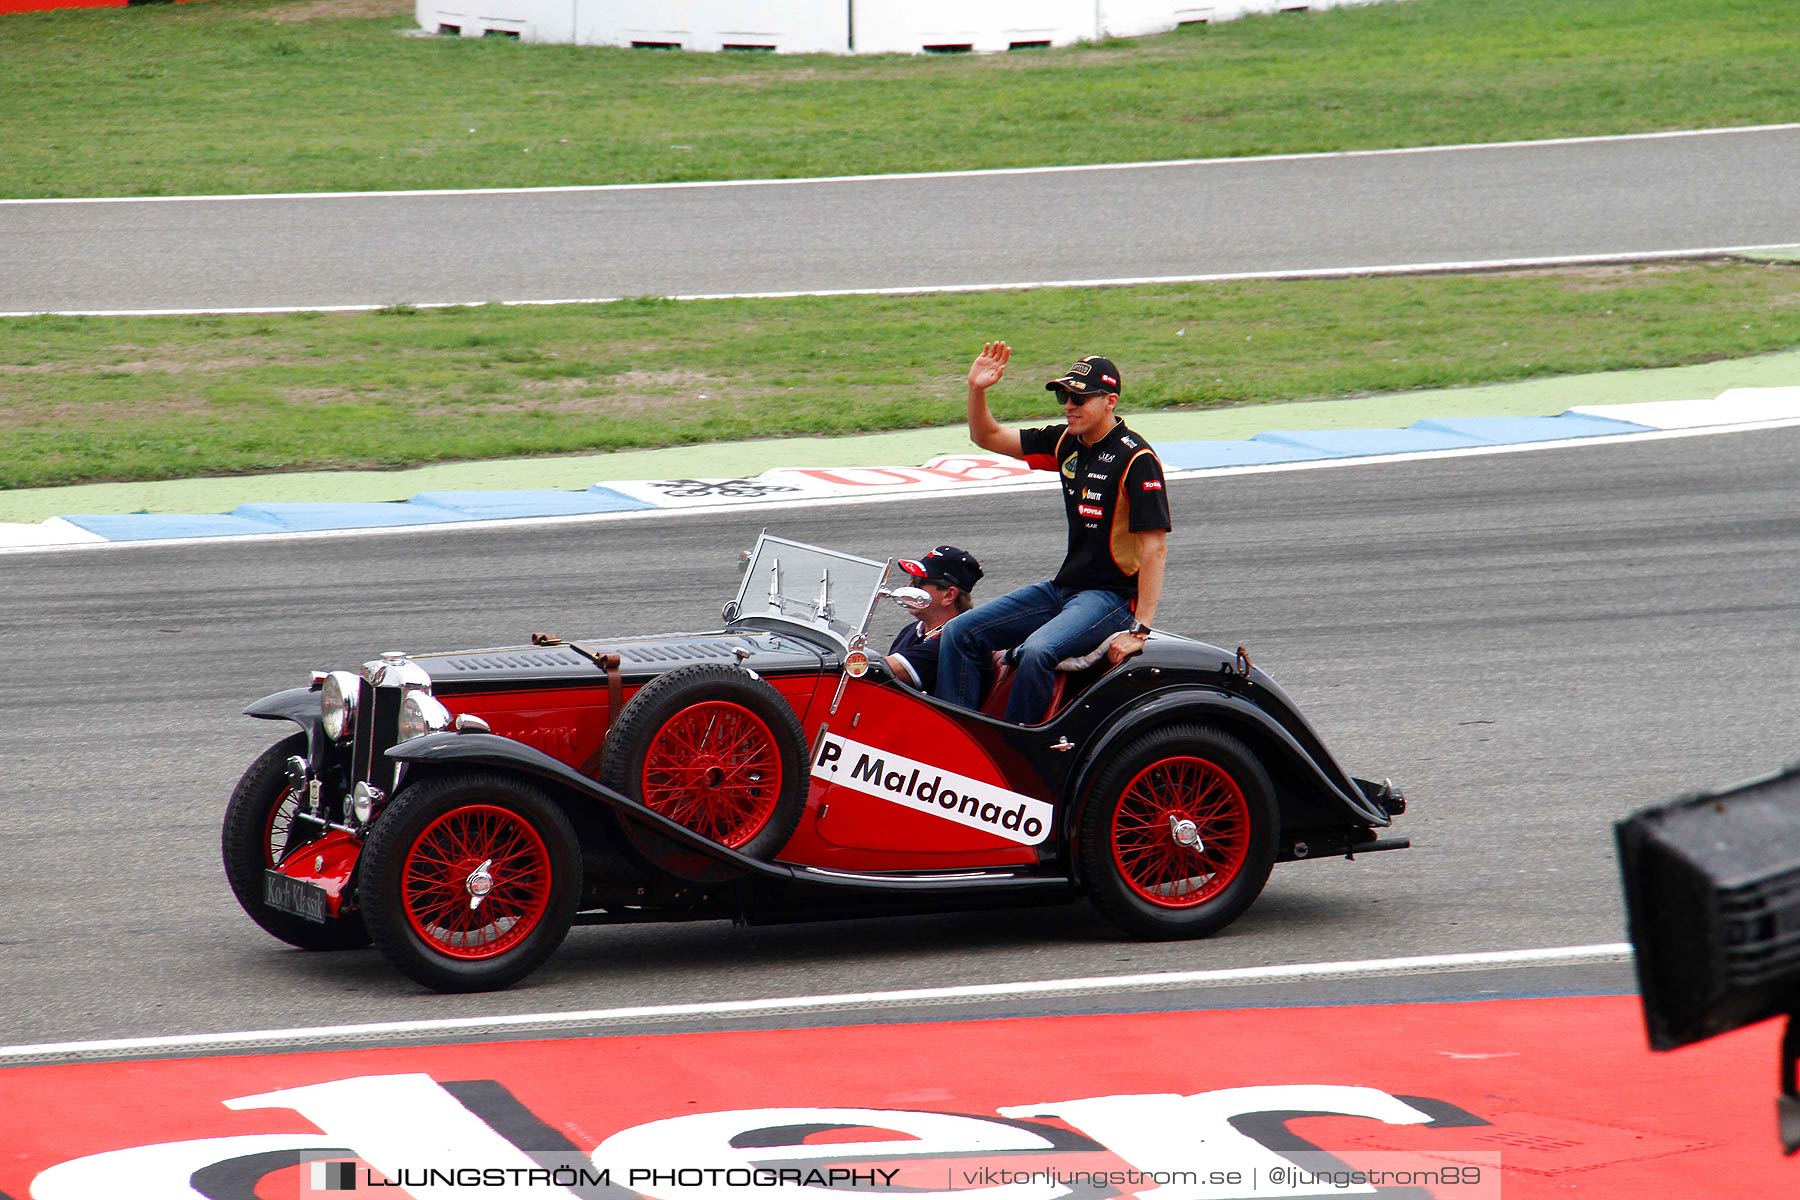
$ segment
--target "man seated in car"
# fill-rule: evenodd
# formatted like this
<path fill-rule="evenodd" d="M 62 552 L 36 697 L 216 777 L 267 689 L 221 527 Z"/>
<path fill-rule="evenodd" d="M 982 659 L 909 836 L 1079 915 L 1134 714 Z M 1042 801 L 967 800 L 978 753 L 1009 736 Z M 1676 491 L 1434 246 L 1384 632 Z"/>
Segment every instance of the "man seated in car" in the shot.
<path fill-rule="evenodd" d="M 931 598 L 931 605 L 917 614 L 918 619 L 898 632 L 885 659 L 898 678 L 927 693 L 934 691 L 938 672 L 939 633 L 951 618 L 973 607 L 972 590 L 984 573 L 976 559 L 965 550 L 942 544 L 917 560 L 901 560 L 899 564 Z M 981 695 L 992 689 L 994 669 L 990 658 L 981 665 Z"/>

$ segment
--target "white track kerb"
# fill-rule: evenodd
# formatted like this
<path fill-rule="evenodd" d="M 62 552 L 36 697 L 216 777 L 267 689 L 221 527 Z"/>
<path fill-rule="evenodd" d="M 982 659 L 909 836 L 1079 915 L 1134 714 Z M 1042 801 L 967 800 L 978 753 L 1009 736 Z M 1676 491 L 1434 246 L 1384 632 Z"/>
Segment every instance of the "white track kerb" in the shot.
<path fill-rule="evenodd" d="M 939 456 L 919 465 L 777 468 L 752 477 L 648 479 L 604 482 L 575 490 L 456 491 L 422 492 L 404 501 L 249 503 L 222 513 L 70 513 L 35 523 L 0 523 L 0 552 L 246 538 L 361 535 L 503 523 L 636 519 L 681 513 L 766 510 L 794 506 L 911 499 L 962 492 L 1051 486 L 1055 480 L 1003 457 L 972 453 Z M 1793 386 L 1730 389 L 1707 399 L 1578 406 L 1554 416 L 1432 418 L 1400 428 L 1270 431 L 1241 440 L 1156 442 L 1169 479 L 1524 451 L 1626 439 L 1680 437 L 1800 424 L 1800 383 Z"/>
<path fill-rule="evenodd" d="M 54 1043 L 0 1046 L 0 1065 L 44 1058 L 135 1056 L 151 1053 L 451 1035 L 478 1035 L 510 1030 L 569 1030 L 618 1024 L 701 1017 L 744 1016 L 1003 999 L 1030 996 L 1157 991 L 1180 988 L 1530 967 L 1582 966 L 1630 961 L 1632 947 L 1623 943 L 1417 956 L 1388 959 L 950 986 L 933 988 L 523 1014 Z"/>

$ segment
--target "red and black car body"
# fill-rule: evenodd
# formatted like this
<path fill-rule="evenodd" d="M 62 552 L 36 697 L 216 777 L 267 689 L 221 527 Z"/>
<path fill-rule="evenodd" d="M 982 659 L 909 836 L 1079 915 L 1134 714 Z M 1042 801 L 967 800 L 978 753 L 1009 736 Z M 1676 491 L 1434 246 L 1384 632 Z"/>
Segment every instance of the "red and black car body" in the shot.
<path fill-rule="evenodd" d="M 890 565 L 763 535 L 717 631 L 573 641 L 538 634 L 530 645 L 410 656 L 390 652 L 352 672 L 315 672 L 312 685 L 268 696 L 245 712 L 299 726 L 247 770 L 228 807 L 222 840 L 227 874 L 242 906 L 269 933 L 307 949 L 376 945 L 412 979 L 447 992 L 507 986 L 539 966 L 574 924 L 725 918 L 752 923 L 1068 901 L 1085 895 L 1130 934 L 1154 938 L 1205 936 L 1235 919 L 1260 892 L 1274 862 L 1404 848 L 1407 840 L 1383 835 L 1405 803 L 1396 788 L 1348 775 L 1283 691 L 1244 654 L 1161 632 L 1119 666 L 1069 664 L 1043 722 L 1025 727 L 1002 720 L 1007 668 L 980 713 L 947 705 L 906 685 L 864 643 L 879 599 L 916 597 L 887 587 Z"/>

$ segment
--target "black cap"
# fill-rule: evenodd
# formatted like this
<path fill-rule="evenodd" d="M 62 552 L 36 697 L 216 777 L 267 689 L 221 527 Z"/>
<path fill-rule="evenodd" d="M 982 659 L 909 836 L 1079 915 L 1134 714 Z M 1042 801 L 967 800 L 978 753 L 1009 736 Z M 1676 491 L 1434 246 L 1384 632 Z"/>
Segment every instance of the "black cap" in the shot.
<path fill-rule="evenodd" d="M 945 580 L 969 594 L 983 575 L 983 571 L 976 559 L 967 552 L 953 546 L 943 545 L 935 548 L 918 560 L 900 560 L 899 566 L 909 574 L 926 581 Z"/>
<path fill-rule="evenodd" d="M 1112 361 L 1104 356 L 1090 355 L 1079 359 L 1064 376 L 1045 383 L 1046 390 L 1060 390 L 1080 395 L 1121 394 L 1122 386 L 1119 371 Z"/>

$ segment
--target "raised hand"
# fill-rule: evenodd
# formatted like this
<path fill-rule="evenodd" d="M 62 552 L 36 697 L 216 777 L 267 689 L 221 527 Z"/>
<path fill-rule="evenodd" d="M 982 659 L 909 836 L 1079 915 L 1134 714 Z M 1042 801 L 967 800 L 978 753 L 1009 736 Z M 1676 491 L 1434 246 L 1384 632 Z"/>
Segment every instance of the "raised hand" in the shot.
<path fill-rule="evenodd" d="M 1010 358 L 1010 349 L 1004 341 L 986 343 L 982 352 L 971 366 L 968 379 L 969 385 L 973 388 L 985 391 L 1000 381 Z"/>

